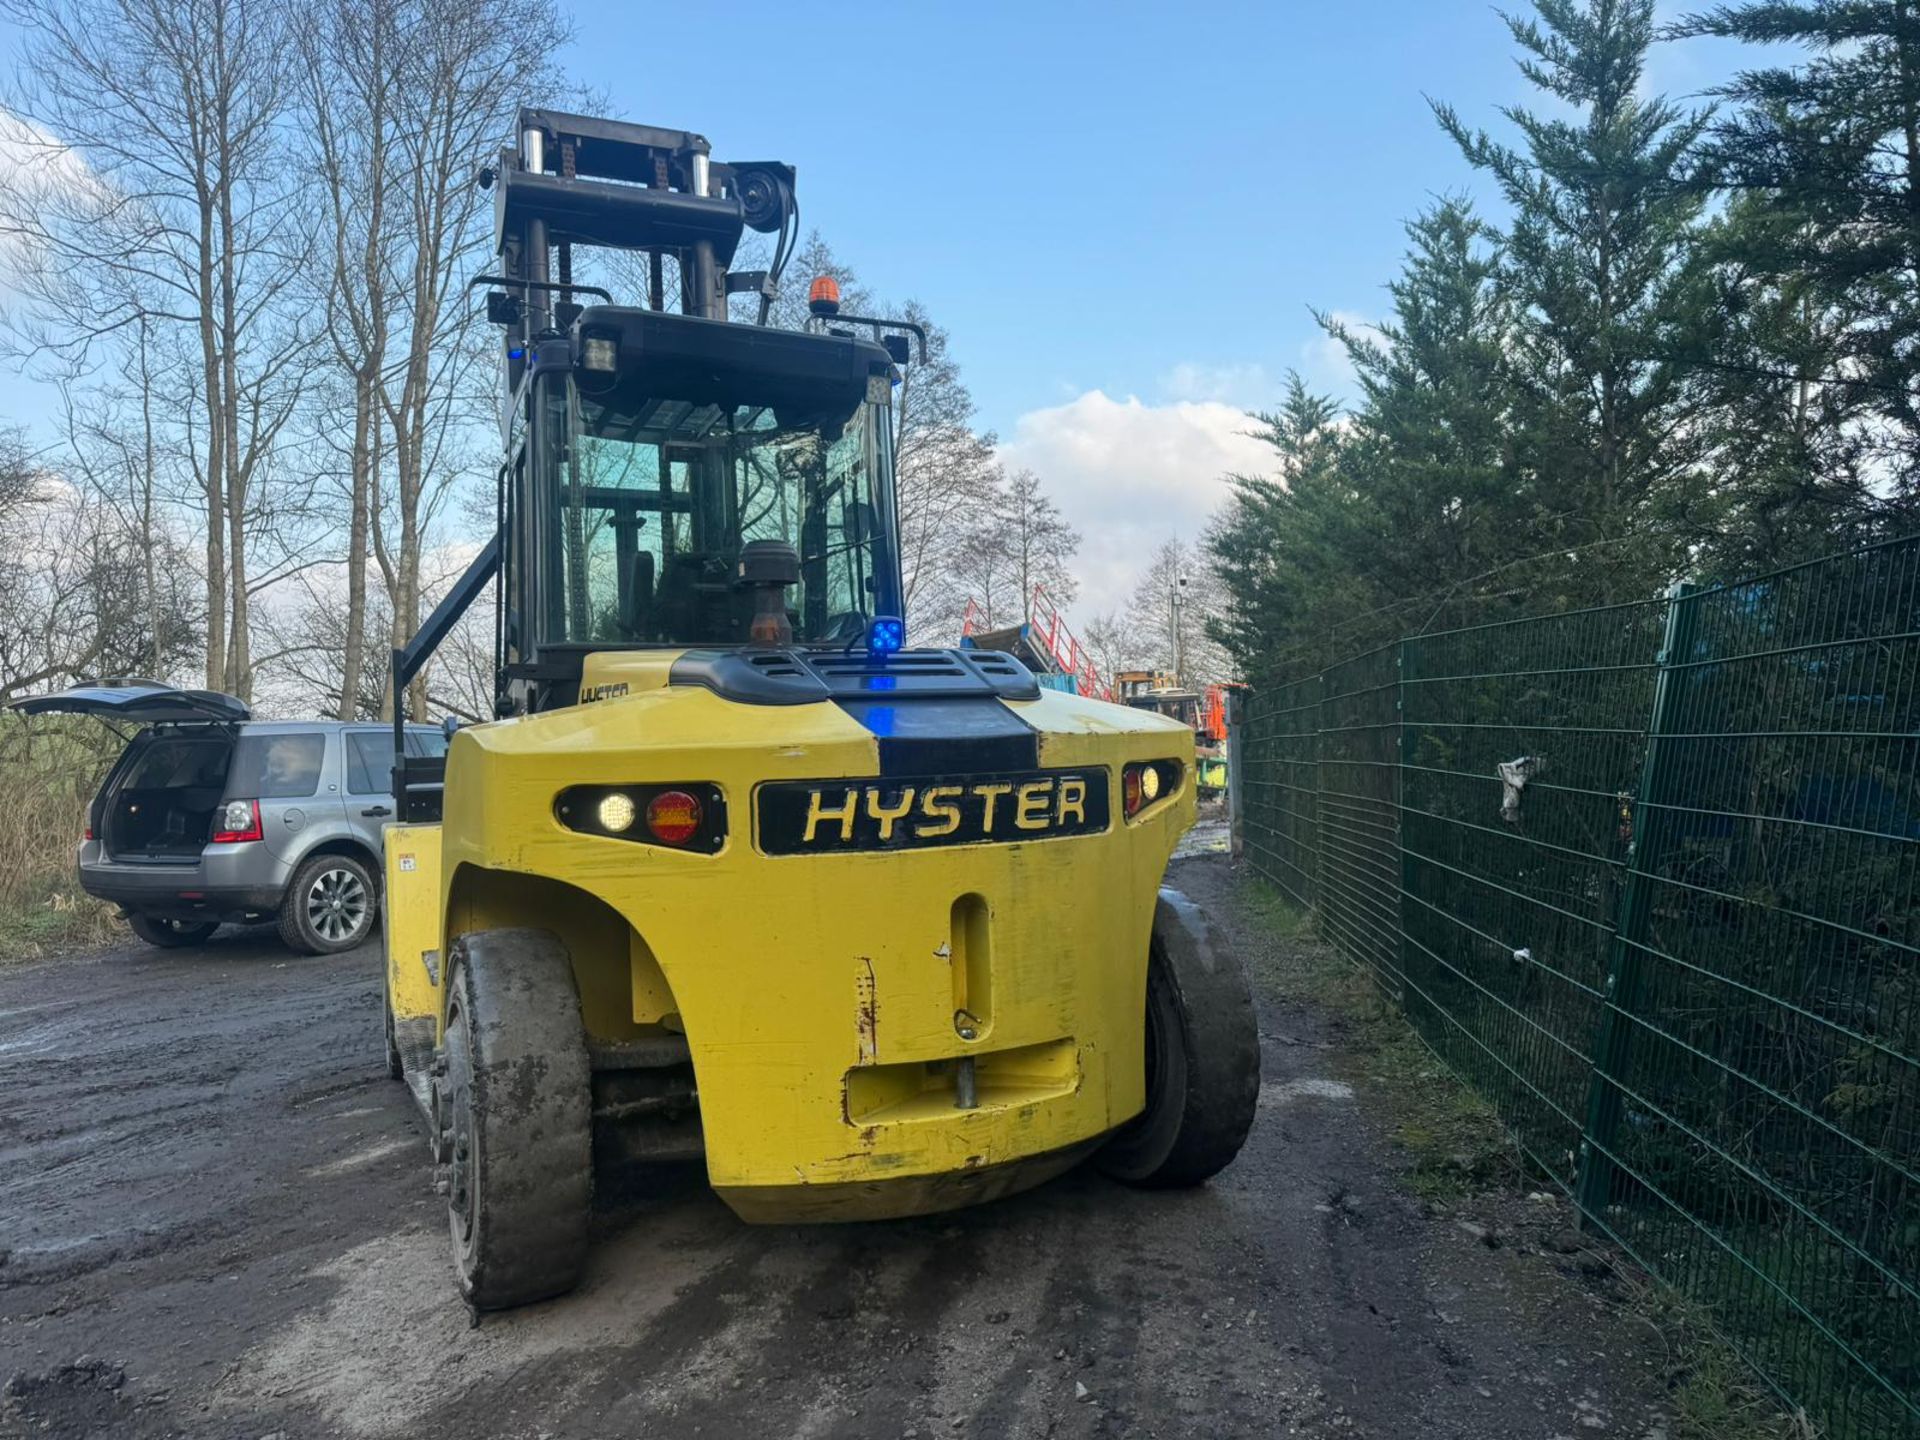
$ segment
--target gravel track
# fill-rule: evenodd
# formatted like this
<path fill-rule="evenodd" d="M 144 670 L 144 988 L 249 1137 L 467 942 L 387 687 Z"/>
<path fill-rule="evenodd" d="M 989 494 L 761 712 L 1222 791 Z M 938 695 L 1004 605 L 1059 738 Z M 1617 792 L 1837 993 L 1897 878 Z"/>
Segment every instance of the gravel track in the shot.
<path fill-rule="evenodd" d="M 377 948 L 317 959 L 290 957 L 266 931 L 228 932 L 197 953 L 127 947 L 0 971 L 0 1370 L 0 1435 L 260 1437 L 887 1436 L 1326 1436 L 1535 1437 L 1651 1434 L 1659 1342 L 1534 1255 L 1490 1248 L 1398 1191 L 1399 1158 L 1358 1096 L 1331 1075 L 1326 1018 L 1262 1000 L 1265 1080 L 1259 1121 L 1241 1159 L 1207 1188 L 1179 1194 L 1128 1192 L 1084 1168 L 1034 1192 L 970 1212 L 892 1224 L 808 1229 L 745 1227 L 705 1190 L 698 1169 L 657 1173 L 602 1194 L 588 1275 L 576 1294 L 471 1324 L 456 1296 L 419 1119 L 380 1061 Z M 1207 853 L 1176 863 L 1171 877 L 1247 948 L 1276 945 L 1247 919 L 1228 858 Z"/>

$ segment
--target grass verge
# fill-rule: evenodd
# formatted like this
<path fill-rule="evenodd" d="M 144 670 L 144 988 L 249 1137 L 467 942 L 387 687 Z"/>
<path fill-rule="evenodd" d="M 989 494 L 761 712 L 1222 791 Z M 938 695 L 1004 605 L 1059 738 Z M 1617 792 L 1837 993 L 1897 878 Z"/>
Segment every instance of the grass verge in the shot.
<path fill-rule="evenodd" d="M 78 886 L 74 854 L 93 794 L 125 742 L 100 722 L 72 717 L 0 716 L 0 964 L 98 944 L 121 933 L 112 908 L 85 895 Z"/>
<path fill-rule="evenodd" d="M 1444 1204 L 1499 1186 L 1514 1187 L 1524 1178 L 1524 1158 L 1494 1108 L 1445 1068 L 1400 1016 L 1368 974 L 1315 937 L 1309 917 L 1264 882 L 1249 881 L 1251 913 L 1276 936 L 1292 943 L 1261 952 L 1255 963 L 1255 979 L 1269 995 L 1310 1006 L 1326 1017 L 1339 1043 L 1330 1056 L 1342 1079 L 1365 1087 L 1384 1105 L 1392 1123 L 1392 1137 L 1410 1161 L 1403 1182 L 1422 1199 Z"/>

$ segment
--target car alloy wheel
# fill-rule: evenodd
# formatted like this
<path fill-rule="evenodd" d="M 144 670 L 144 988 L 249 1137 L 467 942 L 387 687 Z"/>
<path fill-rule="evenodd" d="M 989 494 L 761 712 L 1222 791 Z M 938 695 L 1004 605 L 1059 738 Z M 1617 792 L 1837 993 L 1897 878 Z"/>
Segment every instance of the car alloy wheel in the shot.
<path fill-rule="evenodd" d="M 324 869 L 314 877 L 305 897 L 306 917 L 313 932 L 329 944 L 337 945 L 357 937 L 366 927 L 371 909 L 367 888 L 358 874 L 344 866 Z"/>

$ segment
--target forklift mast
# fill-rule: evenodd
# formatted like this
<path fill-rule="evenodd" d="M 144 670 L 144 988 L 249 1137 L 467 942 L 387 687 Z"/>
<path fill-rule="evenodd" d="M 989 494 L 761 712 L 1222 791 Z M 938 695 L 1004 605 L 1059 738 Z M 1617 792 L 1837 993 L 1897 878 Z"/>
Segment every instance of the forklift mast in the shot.
<path fill-rule="evenodd" d="M 579 316 L 571 274 L 575 245 L 641 253 L 647 258 L 647 308 L 666 310 L 665 259 L 672 256 L 679 281 L 676 309 L 682 314 L 723 321 L 728 318 L 728 294 L 745 289 L 771 301 L 772 287 L 792 250 L 796 215 L 793 168 L 778 162 L 723 164 L 712 161 L 710 141 L 694 133 L 523 107 L 518 116 L 516 147 L 504 148 L 479 181 L 494 192 L 494 242 L 503 274 L 481 278 L 499 287 L 488 297 L 489 317 L 505 325 L 503 374 L 508 399 L 517 392 L 535 343 L 547 332 L 565 333 Z M 772 270 L 731 276 L 729 270 L 745 229 L 782 236 Z"/>

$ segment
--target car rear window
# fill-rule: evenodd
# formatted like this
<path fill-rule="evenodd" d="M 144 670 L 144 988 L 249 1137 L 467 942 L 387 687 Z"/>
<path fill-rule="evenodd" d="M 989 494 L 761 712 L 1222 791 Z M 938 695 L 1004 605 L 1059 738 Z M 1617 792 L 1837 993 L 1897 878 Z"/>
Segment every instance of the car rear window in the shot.
<path fill-rule="evenodd" d="M 316 794 L 324 756 L 325 738 L 321 733 L 297 733 L 245 735 L 236 744 L 227 789 L 229 796 L 260 799 L 304 797 Z"/>
<path fill-rule="evenodd" d="M 153 739 L 135 759 L 122 785 L 124 789 L 152 790 L 220 787 L 226 778 L 229 746 L 225 737 L 212 735 L 182 736 L 160 735 Z"/>

